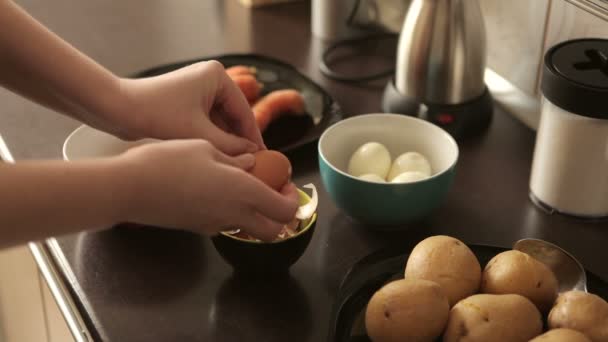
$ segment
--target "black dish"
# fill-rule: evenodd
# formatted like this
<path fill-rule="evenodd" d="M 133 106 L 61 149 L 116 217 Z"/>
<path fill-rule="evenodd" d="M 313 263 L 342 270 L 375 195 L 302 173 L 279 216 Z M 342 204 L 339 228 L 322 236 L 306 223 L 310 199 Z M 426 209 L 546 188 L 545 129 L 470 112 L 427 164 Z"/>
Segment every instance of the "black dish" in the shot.
<path fill-rule="evenodd" d="M 328 338 L 328 342 L 371 342 L 365 331 L 364 315 L 366 306 L 373 294 L 385 284 L 393 280 L 403 278 L 403 274 L 409 253 L 403 253 L 403 249 L 392 249 L 374 253 L 365 257 L 352 267 L 343 280 L 339 291 L 337 300 L 333 309 Z M 497 254 L 509 249 L 506 248 L 481 245 L 468 245 L 477 257 L 483 269 L 489 260 Z M 588 291 L 608 300 L 608 285 L 604 280 L 586 270 Z"/>
<path fill-rule="evenodd" d="M 223 234 L 219 234 L 212 237 L 212 241 L 216 249 L 223 259 L 232 266 L 236 273 L 244 275 L 277 274 L 286 274 L 291 266 L 299 259 L 309 245 L 314 232 L 317 220 L 315 218 L 308 229 L 288 239 L 267 243 L 246 241 Z"/>
<path fill-rule="evenodd" d="M 141 78 L 154 76 L 170 72 L 194 63 L 207 60 L 217 60 L 227 68 L 236 65 L 247 65 L 257 68 L 259 81 L 265 85 L 261 93 L 261 97 L 274 90 L 289 88 L 300 90 L 304 98 L 308 115 L 302 116 L 283 116 L 269 125 L 263 135 L 265 143 L 269 149 L 279 150 L 284 153 L 317 140 L 326 128 L 342 119 L 343 115 L 339 106 L 326 91 L 291 65 L 270 57 L 254 54 L 228 54 L 201 58 L 158 66 L 136 73 L 134 78 Z"/>

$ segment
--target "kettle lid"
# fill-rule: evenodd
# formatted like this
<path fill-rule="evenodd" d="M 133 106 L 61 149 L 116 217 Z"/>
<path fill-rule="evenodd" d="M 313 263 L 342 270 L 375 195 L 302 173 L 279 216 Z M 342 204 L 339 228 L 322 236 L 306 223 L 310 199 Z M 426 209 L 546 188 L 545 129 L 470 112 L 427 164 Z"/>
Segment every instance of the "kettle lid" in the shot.
<path fill-rule="evenodd" d="M 594 118 L 608 119 L 608 110 L 606 103 L 608 96 L 608 40 L 599 38 L 586 38 L 565 41 L 550 48 L 545 54 L 541 88 L 544 96 L 550 101 L 563 109 L 573 113 Z"/>

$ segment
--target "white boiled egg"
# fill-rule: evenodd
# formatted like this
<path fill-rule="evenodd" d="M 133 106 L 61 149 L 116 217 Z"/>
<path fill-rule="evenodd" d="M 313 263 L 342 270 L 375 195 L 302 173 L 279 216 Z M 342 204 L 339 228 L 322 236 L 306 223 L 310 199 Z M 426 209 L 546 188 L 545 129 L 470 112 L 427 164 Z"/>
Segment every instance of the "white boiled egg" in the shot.
<path fill-rule="evenodd" d="M 416 171 L 409 171 L 402 173 L 397 176 L 391 180 L 391 183 L 406 183 L 419 181 L 424 179 L 429 178 L 429 176 L 423 173 Z"/>
<path fill-rule="evenodd" d="M 410 172 L 414 171 L 419 172 L 427 176 L 431 176 L 431 167 L 429 162 L 426 157 L 421 154 L 417 152 L 409 152 L 402 154 L 394 160 L 391 166 L 388 176 L 388 180 L 391 181 L 396 177 L 401 174 L 405 172 Z"/>
<path fill-rule="evenodd" d="M 348 173 L 353 176 L 356 177 L 367 174 L 375 174 L 384 179 L 385 180 L 391 166 L 391 157 L 387 148 L 383 145 L 377 142 L 369 142 L 362 145 L 354 152 L 349 161 L 348 168 Z"/>
<path fill-rule="evenodd" d="M 360 179 L 373 182 L 384 183 L 386 182 L 384 178 L 382 178 L 376 174 L 365 174 L 358 177 Z"/>

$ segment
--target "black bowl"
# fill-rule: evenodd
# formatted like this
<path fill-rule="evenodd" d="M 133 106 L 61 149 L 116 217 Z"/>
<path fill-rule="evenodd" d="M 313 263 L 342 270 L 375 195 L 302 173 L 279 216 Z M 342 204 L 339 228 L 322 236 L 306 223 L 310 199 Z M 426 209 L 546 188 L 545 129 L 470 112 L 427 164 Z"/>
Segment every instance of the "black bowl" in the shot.
<path fill-rule="evenodd" d="M 300 223 L 305 226 L 295 235 L 284 239 L 271 242 L 265 242 L 254 240 L 243 239 L 227 233 L 221 233 L 211 238 L 214 246 L 218 252 L 227 263 L 231 265 L 236 272 L 245 274 L 249 273 L 253 274 L 286 273 L 289 269 L 302 255 L 308 246 L 310 242 L 316 226 L 317 218 L 317 212 L 312 217 L 305 222 Z M 300 200 L 301 206 L 311 200 L 310 197 L 299 189 Z"/>

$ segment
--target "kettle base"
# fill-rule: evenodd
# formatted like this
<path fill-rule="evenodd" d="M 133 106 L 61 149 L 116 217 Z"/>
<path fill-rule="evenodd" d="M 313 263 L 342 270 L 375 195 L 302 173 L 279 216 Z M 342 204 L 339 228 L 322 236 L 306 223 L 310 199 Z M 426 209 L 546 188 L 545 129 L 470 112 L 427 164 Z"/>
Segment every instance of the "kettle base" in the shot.
<path fill-rule="evenodd" d="M 457 140 L 463 140 L 463 139 L 476 136 L 486 131 L 492 120 L 494 107 L 493 99 L 487 87 L 485 87 L 484 92 L 476 98 L 468 102 L 456 104 L 444 104 L 418 103 L 411 98 L 398 92 L 391 80 L 387 85 L 384 92 L 382 102 L 382 111 L 389 113 L 394 113 L 415 116 L 428 121 L 443 128 Z"/>
<path fill-rule="evenodd" d="M 382 100 L 382 110 L 387 113 L 402 114 L 412 116 L 418 116 L 420 109 L 420 104 L 410 97 L 402 94 L 396 89 L 392 78 L 387 84 L 385 88 Z"/>

